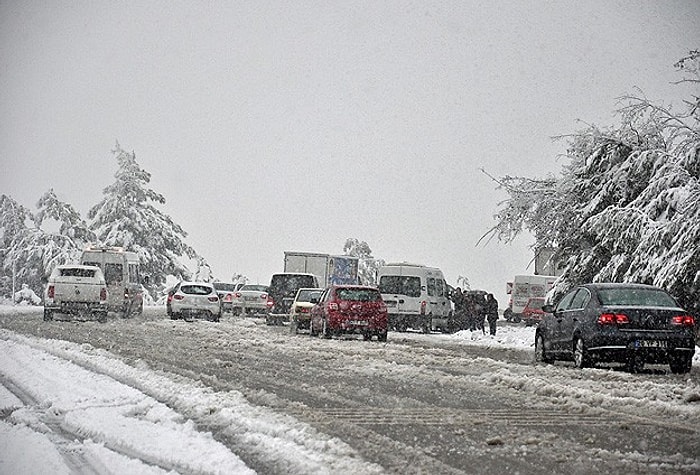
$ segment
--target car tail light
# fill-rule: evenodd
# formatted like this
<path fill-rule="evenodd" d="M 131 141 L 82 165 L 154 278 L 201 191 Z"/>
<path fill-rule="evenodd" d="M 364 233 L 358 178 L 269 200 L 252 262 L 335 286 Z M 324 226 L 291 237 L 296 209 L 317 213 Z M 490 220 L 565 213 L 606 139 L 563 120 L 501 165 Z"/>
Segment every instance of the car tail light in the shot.
<path fill-rule="evenodd" d="M 107 289 L 106 287 L 102 287 L 100 291 L 100 300 L 102 301 L 106 301 L 107 299 Z"/>
<path fill-rule="evenodd" d="M 622 314 L 608 313 L 602 313 L 598 319 L 598 323 L 602 325 L 606 325 L 625 324 L 629 323 L 629 319 L 626 315 Z"/>
<path fill-rule="evenodd" d="M 274 301 L 272 297 L 270 296 L 267 297 L 266 305 L 268 309 L 272 309 L 270 308 L 274 307 Z"/>
<path fill-rule="evenodd" d="M 236 292 L 234 295 L 234 296 L 236 299 L 240 299 L 242 296 L 243 295 L 239 292 Z"/>
<path fill-rule="evenodd" d="M 226 295 L 223 300 L 226 302 L 231 302 L 232 300 L 232 294 L 226 294 Z"/>
<path fill-rule="evenodd" d="M 211 302 L 218 302 L 219 300 L 218 294 L 217 296 L 212 296 L 208 297 L 208 300 Z"/>
<path fill-rule="evenodd" d="M 261 294 L 260 297 L 262 299 L 267 299 L 267 294 Z"/>
<path fill-rule="evenodd" d="M 184 298 L 184 296 L 179 294 L 175 294 L 173 297 L 173 299 L 178 300 L 183 300 Z"/>
<path fill-rule="evenodd" d="M 687 315 L 678 315 L 680 316 L 675 316 L 671 318 L 671 323 L 675 325 L 690 326 L 694 326 L 695 324 L 695 319 L 693 316 Z"/>
<path fill-rule="evenodd" d="M 297 307 L 297 311 L 300 313 L 310 313 L 310 308 L 306 307 Z"/>
<path fill-rule="evenodd" d="M 420 311 L 421 315 L 425 315 L 426 311 L 427 303 L 426 301 L 422 301 L 420 304 Z"/>
<path fill-rule="evenodd" d="M 173 295 L 172 294 L 168 294 L 167 301 L 169 304 L 172 301 L 173 297 Z"/>
<path fill-rule="evenodd" d="M 329 302 L 328 305 L 328 309 L 332 311 L 337 311 L 339 308 L 339 306 L 337 302 Z"/>
<path fill-rule="evenodd" d="M 49 285 L 47 292 L 47 295 L 49 299 L 53 299 L 55 296 L 55 286 L 53 285 Z"/>

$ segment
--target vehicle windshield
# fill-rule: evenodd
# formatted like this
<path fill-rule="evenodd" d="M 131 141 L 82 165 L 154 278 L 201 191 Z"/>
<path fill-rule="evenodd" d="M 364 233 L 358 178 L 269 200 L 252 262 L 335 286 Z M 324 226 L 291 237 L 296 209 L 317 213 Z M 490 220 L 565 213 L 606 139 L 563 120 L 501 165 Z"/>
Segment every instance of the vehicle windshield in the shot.
<path fill-rule="evenodd" d="M 299 288 L 306 287 L 313 287 L 315 284 L 313 275 L 275 275 L 272 279 L 270 287 L 270 292 L 294 296 Z"/>
<path fill-rule="evenodd" d="M 421 285 L 420 278 L 416 276 L 403 276 L 389 275 L 387 276 L 381 276 L 379 284 L 379 292 L 386 294 L 399 294 L 411 297 L 420 297 L 421 293 Z"/>
<path fill-rule="evenodd" d="M 203 285 L 183 285 L 180 289 L 183 293 L 193 295 L 209 295 L 212 291 L 211 287 Z"/>
<path fill-rule="evenodd" d="M 602 305 L 609 305 L 613 306 L 617 305 L 634 306 L 665 307 L 674 308 L 678 306 L 674 299 L 665 291 L 657 289 L 621 288 L 617 289 L 602 289 L 598 291 L 598 297 Z"/>
<path fill-rule="evenodd" d="M 381 300 L 381 295 L 378 290 L 372 289 L 348 288 L 339 288 L 336 292 L 337 297 L 341 300 L 351 301 L 355 301 L 372 302 Z"/>
<path fill-rule="evenodd" d="M 311 302 L 311 300 L 315 298 L 317 300 L 319 299 L 322 292 L 321 290 L 301 289 L 298 293 L 296 299 L 297 302 Z"/>
<path fill-rule="evenodd" d="M 231 292 L 235 291 L 235 284 L 229 283 L 218 282 L 214 282 L 213 284 L 215 289 L 219 291 L 222 291 Z"/>
<path fill-rule="evenodd" d="M 96 272 L 94 269 L 78 268 L 65 268 L 60 270 L 60 276 L 77 277 L 85 277 L 90 278 L 94 277 Z"/>
<path fill-rule="evenodd" d="M 267 286 L 263 285 L 255 285 L 251 284 L 249 285 L 245 285 L 243 286 L 238 290 L 243 291 L 248 291 L 263 292 L 267 292 Z"/>

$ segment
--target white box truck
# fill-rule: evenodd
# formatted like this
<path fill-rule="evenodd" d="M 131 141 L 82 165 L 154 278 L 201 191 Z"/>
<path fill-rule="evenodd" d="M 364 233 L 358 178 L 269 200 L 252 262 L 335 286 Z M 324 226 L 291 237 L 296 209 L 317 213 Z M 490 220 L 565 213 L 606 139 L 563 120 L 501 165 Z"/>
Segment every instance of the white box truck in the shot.
<path fill-rule="evenodd" d="M 325 287 L 334 284 L 358 284 L 358 272 L 359 258 L 351 256 L 337 256 L 321 253 L 290 251 L 285 251 L 284 255 L 284 272 L 291 273 L 308 273 L 316 276 L 321 287 Z"/>
<path fill-rule="evenodd" d="M 504 316 L 507 321 L 520 322 L 523 318 L 523 312 L 530 301 L 532 306 L 533 301 L 539 301 L 543 302 L 547 293 L 553 286 L 558 276 L 542 275 L 515 275 L 513 281 L 507 283 L 506 293 L 510 295 L 510 299 L 508 307 L 504 312 Z"/>

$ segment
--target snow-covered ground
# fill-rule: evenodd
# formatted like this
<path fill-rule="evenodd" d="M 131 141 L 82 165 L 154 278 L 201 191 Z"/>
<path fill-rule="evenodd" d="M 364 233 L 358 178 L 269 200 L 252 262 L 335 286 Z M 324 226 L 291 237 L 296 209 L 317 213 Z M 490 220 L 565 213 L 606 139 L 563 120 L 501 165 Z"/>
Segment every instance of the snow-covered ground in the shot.
<path fill-rule="evenodd" d="M 48 473 L 59 474 L 92 472 L 105 473 L 254 473 L 238 456 L 208 434 L 196 430 L 190 418 L 207 411 L 218 414 L 217 425 L 236 427 L 262 455 L 286 459 L 291 473 L 381 473 L 382 468 L 364 461 L 354 450 L 342 441 L 319 432 L 307 424 L 263 407 L 252 405 L 237 391 L 217 392 L 197 382 L 137 365 L 132 367 L 108 352 L 86 345 L 28 337 L 0 329 L 0 474 Z M 553 373 L 534 380 L 531 371 L 510 368 L 491 359 L 491 371 L 482 376 L 491 385 L 541 385 L 549 376 L 550 384 L 537 390 L 556 394 L 564 400 L 579 401 L 588 398 L 626 399 L 661 405 L 660 413 L 699 413 L 700 387 L 691 385 L 677 398 L 667 396 L 679 389 L 661 381 L 651 381 L 647 384 L 627 384 L 626 375 L 615 373 L 606 384 L 619 383 L 619 387 L 608 396 L 599 392 L 591 380 L 582 378 L 569 382 Z M 425 343 L 427 347 L 446 343 L 515 349 L 532 349 L 534 327 L 500 326 L 496 337 L 461 331 L 452 335 L 405 333 L 400 338 Z M 29 313 L 41 311 L 34 307 L 0 307 L 0 314 L 19 311 Z M 316 339 L 295 339 L 291 344 L 314 345 Z M 406 376 L 417 369 L 394 367 L 394 371 L 406 371 Z M 700 365 L 700 351 L 695 354 L 694 365 Z"/>

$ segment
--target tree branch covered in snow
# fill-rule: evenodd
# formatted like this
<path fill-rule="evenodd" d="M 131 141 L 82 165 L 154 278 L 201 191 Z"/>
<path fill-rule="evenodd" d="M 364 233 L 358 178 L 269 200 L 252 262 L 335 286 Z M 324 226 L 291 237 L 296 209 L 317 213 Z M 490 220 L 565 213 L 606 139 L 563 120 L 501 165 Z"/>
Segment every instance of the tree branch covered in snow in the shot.
<path fill-rule="evenodd" d="M 482 239 L 495 237 L 508 243 L 524 230 L 532 232 L 536 240 L 534 247 L 553 247 L 557 261 L 566 264 L 562 280 L 571 284 L 588 281 L 646 282 L 665 287 L 675 294 L 687 308 L 700 312 L 700 212 L 700 112 L 697 95 L 683 103 L 686 108 L 678 113 L 669 107 L 651 102 L 640 94 L 622 97 L 618 114 L 621 124 L 604 130 L 592 125 L 568 137 L 567 159 L 560 177 L 533 178 L 513 177 L 492 178 L 510 197 L 499 204 L 500 209 L 495 217 L 497 224 L 486 233 Z M 700 57 L 696 51 L 680 63 L 680 71 L 697 75 Z M 700 81 L 692 80 L 692 84 L 700 86 Z"/>

